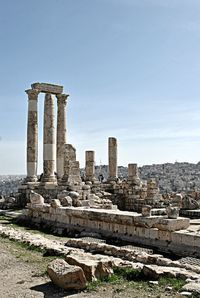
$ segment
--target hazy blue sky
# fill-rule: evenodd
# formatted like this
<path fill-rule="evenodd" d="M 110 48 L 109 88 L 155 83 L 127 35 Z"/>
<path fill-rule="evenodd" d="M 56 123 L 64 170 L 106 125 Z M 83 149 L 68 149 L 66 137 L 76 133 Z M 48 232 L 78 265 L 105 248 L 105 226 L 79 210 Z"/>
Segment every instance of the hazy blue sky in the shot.
<path fill-rule="evenodd" d="M 0 107 L 0 174 L 13 173 L 25 173 L 27 108 L 27 97 L 24 91 L 34 82 L 47 82 L 63 84 L 65 93 L 70 94 L 67 117 L 68 135 L 68 142 L 73 144 L 77 149 L 77 157 L 84 166 L 84 150 L 96 150 L 96 163 L 107 164 L 107 137 L 112 136 L 118 137 L 119 165 L 126 165 L 130 162 L 136 162 L 140 165 L 145 164 L 180 161 L 198 162 L 200 158 L 200 17 L 200 0 L 28 0 L 0 0 Z M 39 103 L 39 130 L 40 148 L 39 153 L 40 165 L 39 172 L 42 172 L 42 136 L 43 106 L 44 98 L 40 94 Z"/>

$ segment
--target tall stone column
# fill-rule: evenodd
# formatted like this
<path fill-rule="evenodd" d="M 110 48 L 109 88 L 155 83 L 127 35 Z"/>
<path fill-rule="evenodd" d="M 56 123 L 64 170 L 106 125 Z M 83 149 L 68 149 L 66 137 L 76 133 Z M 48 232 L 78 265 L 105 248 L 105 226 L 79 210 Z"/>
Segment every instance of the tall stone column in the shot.
<path fill-rule="evenodd" d="M 93 151 L 86 151 L 85 154 L 85 176 L 86 180 L 93 181 L 95 177 L 95 152 Z"/>
<path fill-rule="evenodd" d="M 26 181 L 29 182 L 36 182 L 37 180 L 37 171 L 38 151 L 38 123 L 37 108 L 37 104 L 39 91 L 30 89 L 25 91 L 28 95 L 28 113 L 27 134 L 27 176 Z"/>
<path fill-rule="evenodd" d="M 67 99 L 69 95 L 63 94 L 58 94 L 56 95 L 57 99 L 57 175 L 58 179 L 62 179 L 62 178 L 64 174 L 64 156 L 66 140 L 66 107 Z"/>
<path fill-rule="evenodd" d="M 56 180 L 55 173 L 56 151 L 56 147 L 55 126 L 54 105 L 54 101 L 51 94 L 47 93 L 45 94 L 44 111 L 44 121 L 43 142 L 43 176 L 42 181 L 45 182 L 55 182 Z"/>
<path fill-rule="evenodd" d="M 108 155 L 109 159 L 108 172 L 108 179 L 113 180 L 111 179 L 116 179 L 118 175 L 117 162 L 117 139 L 113 137 L 109 137 L 108 142 Z"/>

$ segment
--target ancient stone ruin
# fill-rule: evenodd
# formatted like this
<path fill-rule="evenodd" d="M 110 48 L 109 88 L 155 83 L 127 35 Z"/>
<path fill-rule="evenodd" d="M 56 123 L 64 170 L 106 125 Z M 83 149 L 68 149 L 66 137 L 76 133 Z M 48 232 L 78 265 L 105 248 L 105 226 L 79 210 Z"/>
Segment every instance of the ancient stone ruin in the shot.
<path fill-rule="evenodd" d="M 173 251 L 180 254 L 180 246 L 183 245 L 188 254 L 192 254 L 200 244 L 195 242 L 194 246 L 188 245 L 191 241 L 189 235 L 183 237 L 180 231 L 188 228 L 190 224 L 189 218 L 179 217 L 179 211 L 187 209 L 191 206 L 198 206 L 191 200 L 185 200 L 180 194 L 164 196 L 160 194 L 156 180 L 152 178 L 145 181 L 139 178 L 137 163 L 128 163 L 128 178 L 119 179 L 118 175 L 118 168 L 117 139 L 113 137 L 108 137 L 108 179 L 96 177 L 95 168 L 95 153 L 92 149 L 85 152 L 85 170 L 82 176 L 80 172 L 80 165 L 76 158 L 76 150 L 74 145 L 67 143 L 66 106 L 68 95 L 63 94 L 63 86 L 35 82 L 27 92 L 28 96 L 28 118 L 27 141 L 27 176 L 19 191 L 23 198 L 26 209 L 25 218 L 40 226 L 47 226 L 55 232 L 63 233 L 76 231 L 76 233 L 93 233 L 105 238 L 113 238 L 160 248 L 164 251 Z M 38 151 L 38 135 L 37 104 L 39 92 L 45 93 L 44 107 L 43 146 L 43 172 L 41 176 L 37 175 Z M 54 101 L 53 95 L 57 97 L 57 128 L 55 128 Z"/>
<path fill-rule="evenodd" d="M 65 258 L 52 261 L 48 266 L 47 271 L 52 281 L 58 286 L 68 290 L 73 289 L 82 290 L 86 288 L 88 282 L 107 277 L 113 273 L 113 268 L 122 266 L 129 266 L 129 268 L 140 268 L 145 276 L 150 276 L 154 279 L 165 273 L 171 276 L 189 278 L 200 280 L 200 271 L 197 265 L 200 257 L 200 232 L 196 227 L 198 222 L 192 220 L 188 218 L 200 213 L 200 195 L 196 192 L 192 192 L 185 195 L 181 193 L 161 194 L 158 187 L 156 179 L 150 177 L 147 181 L 140 179 L 137 163 L 128 163 L 128 176 L 122 178 L 118 177 L 118 143 L 115 137 L 108 137 L 108 178 L 103 177 L 101 171 L 97 177 L 95 170 L 95 153 L 92 149 L 85 152 L 85 170 L 81 172 L 74 145 L 67 143 L 66 107 L 68 95 L 64 94 L 62 86 L 44 83 L 34 83 L 26 92 L 28 96 L 27 151 L 27 175 L 19 189 L 19 200 L 24 209 L 18 220 L 22 223 L 35 226 L 40 229 L 45 229 L 53 233 L 70 237 L 65 243 L 36 236 L 17 232 L 12 227 L 8 230 L 0 224 L 0 234 L 11 239 L 23 242 L 31 246 L 40 247 Z M 40 92 L 45 93 L 44 106 L 43 145 L 43 173 L 39 176 L 37 172 L 38 156 L 38 121 L 37 108 L 38 96 Z M 182 262 L 169 259 L 159 254 L 153 254 L 153 250 L 183 257 Z M 54 95 L 57 99 L 57 127 L 55 127 L 54 102 Z M 7 201 L 9 208 L 17 206 L 17 199 Z M 182 218 L 178 213 L 187 215 Z"/>

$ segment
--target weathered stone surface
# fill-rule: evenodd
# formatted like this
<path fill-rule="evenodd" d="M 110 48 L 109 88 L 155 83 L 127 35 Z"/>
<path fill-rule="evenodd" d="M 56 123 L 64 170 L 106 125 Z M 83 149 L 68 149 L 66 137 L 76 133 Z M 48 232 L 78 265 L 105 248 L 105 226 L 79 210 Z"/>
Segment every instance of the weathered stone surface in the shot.
<path fill-rule="evenodd" d="M 45 83 L 40 83 L 36 82 L 38 83 L 34 83 L 31 85 L 32 89 L 35 89 L 41 92 L 55 94 L 61 94 L 63 91 L 63 86 L 53 84 Z"/>
<path fill-rule="evenodd" d="M 179 209 L 178 207 L 168 206 L 167 208 L 166 206 L 166 211 L 168 218 L 173 219 L 174 219 L 178 218 L 179 214 Z"/>
<path fill-rule="evenodd" d="M 50 93 L 45 95 L 44 110 L 44 122 L 43 143 L 43 174 L 42 181 L 45 182 L 54 182 L 56 181 L 55 172 L 56 150 L 55 128 L 54 104 L 54 101 Z"/>
<path fill-rule="evenodd" d="M 68 194 L 69 192 L 67 190 L 63 190 L 63 191 L 57 194 L 57 199 L 61 200 L 63 198 L 69 195 Z"/>
<path fill-rule="evenodd" d="M 200 209 L 200 201 L 198 201 L 195 199 L 191 197 L 185 196 L 182 200 L 182 208 L 184 209 L 191 210 Z"/>
<path fill-rule="evenodd" d="M 86 288 L 86 279 L 83 271 L 80 267 L 67 264 L 68 263 L 61 259 L 55 259 L 48 265 L 47 270 L 49 276 L 53 282 L 53 283 L 62 288 L 66 290 L 74 289 L 75 290 L 82 290 Z"/>
<path fill-rule="evenodd" d="M 68 196 L 69 195 L 72 199 L 78 199 L 80 195 L 79 194 L 78 192 L 73 191 L 69 192 Z"/>
<path fill-rule="evenodd" d="M 79 163 L 76 159 L 76 149 L 70 144 L 65 144 L 64 149 L 64 173 L 63 177 L 62 182 L 67 183 L 67 185 L 72 185 L 70 186 L 76 185 L 80 185 L 81 183 L 80 171 L 80 167 Z"/>
<path fill-rule="evenodd" d="M 142 207 L 142 215 L 143 217 L 147 217 L 151 216 L 151 206 L 147 205 L 146 205 Z"/>
<path fill-rule="evenodd" d="M 86 151 L 85 154 L 85 179 L 91 181 L 93 181 L 95 176 L 95 152 L 93 151 Z"/>
<path fill-rule="evenodd" d="M 63 177 L 64 173 L 64 156 L 65 152 L 66 136 L 66 106 L 68 95 L 64 94 L 58 94 L 56 95 L 57 99 L 57 171 L 58 179 L 60 179 Z"/>
<path fill-rule="evenodd" d="M 73 202 L 72 198 L 69 196 L 65 196 L 67 197 L 64 197 L 60 199 L 61 205 L 65 207 L 69 207 L 72 206 Z"/>
<path fill-rule="evenodd" d="M 67 255 L 65 259 L 69 264 L 78 266 L 82 268 L 85 274 L 87 280 L 90 281 L 106 277 L 113 273 L 112 267 L 112 263 L 109 258 L 106 257 L 104 258 L 93 255 L 89 253 L 73 253 L 73 252 L 68 255 Z"/>
<path fill-rule="evenodd" d="M 108 175 L 109 179 L 114 179 L 118 176 L 117 159 L 117 139 L 113 137 L 109 137 L 108 142 L 108 160 L 109 166 L 108 164 L 109 171 Z"/>
<path fill-rule="evenodd" d="M 183 268 L 171 267 L 160 266 L 154 265 L 144 265 L 143 270 L 144 275 L 151 279 L 157 279 L 161 276 L 167 274 L 168 276 L 175 277 L 179 277 L 183 279 L 192 278 L 194 279 L 195 277 L 198 278 L 199 276 L 197 273 L 195 276 L 194 272 L 187 270 Z"/>
<path fill-rule="evenodd" d="M 51 204 L 50 204 L 52 208 L 57 208 L 61 207 L 61 202 L 57 199 L 55 199 L 51 201 Z"/>
<path fill-rule="evenodd" d="M 131 180 L 138 176 L 138 171 L 137 164 L 128 164 L 128 179 Z"/>
<path fill-rule="evenodd" d="M 193 292 L 200 294 L 200 280 L 196 281 L 198 282 L 190 282 L 184 285 L 182 289 L 182 290 L 186 291 Z"/>
<path fill-rule="evenodd" d="M 171 219 L 163 218 L 161 217 L 158 222 L 153 225 L 153 227 L 157 228 L 161 230 L 175 231 L 184 229 L 183 230 L 188 228 L 190 224 L 190 220 L 187 218 L 180 217 L 176 219 Z"/>
<path fill-rule="evenodd" d="M 31 204 L 38 204 L 43 205 L 44 203 L 44 199 L 41 195 L 37 193 L 32 190 L 30 192 L 30 200 Z"/>
<path fill-rule="evenodd" d="M 38 121 L 37 108 L 38 94 L 39 94 L 38 90 L 34 90 L 30 89 L 31 90 L 25 90 L 28 95 L 28 113 L 27 134 L 27 182 L 33 182 L 37 181 L 37 170 L 38 150 Z"/>

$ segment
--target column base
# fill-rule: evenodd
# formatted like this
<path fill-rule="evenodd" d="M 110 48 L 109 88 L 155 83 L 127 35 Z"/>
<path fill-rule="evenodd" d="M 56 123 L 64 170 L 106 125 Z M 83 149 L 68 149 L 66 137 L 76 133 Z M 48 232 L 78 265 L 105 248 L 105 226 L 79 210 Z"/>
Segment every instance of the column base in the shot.
<path fill-rule="evenodd" d="M 56 176 L 43 176 L 41 180 L 42 183 L 47 183 L 45 182 L 53 183 L 57 183 L 57 179 Z"/>
<path fill-rule="evenodd" d="M 37 176 L 27 176 L 25 179 L 25 183 L 30 182 L 37 182 L 38 180 Z"/>
<path fill-rule="evenodd" d="M 44 188 L 45 189 L 53 189 L 57 188 L 58 184 L 57 185 L 57 180 L 53 181 L 44 181 L 42 180 L 41 184 L 40 182 L 40 187 Z"/>

